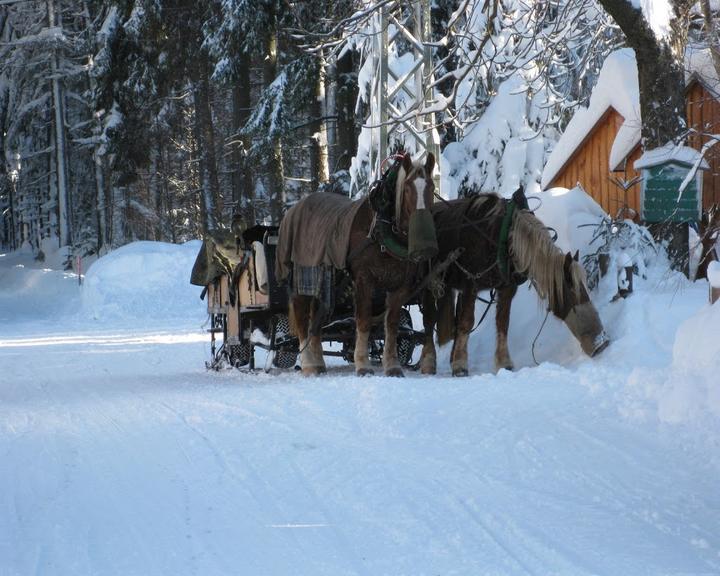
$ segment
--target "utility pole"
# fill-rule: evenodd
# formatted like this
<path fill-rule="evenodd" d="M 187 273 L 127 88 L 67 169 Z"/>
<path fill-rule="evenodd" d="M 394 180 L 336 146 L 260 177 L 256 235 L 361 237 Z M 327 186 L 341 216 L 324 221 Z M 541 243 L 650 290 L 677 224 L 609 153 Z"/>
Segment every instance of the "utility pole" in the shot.
<path fill-rule="evenodd" d="M 409 150 L 415 150 L 424 154 L 433 153 L 439 165 L 440 142 L 432 107 L 435 102 L 432 87 L 434 81 L 431 47 L 427 44 L 431 39 L 430 0 L 412 0 L 412 2 L 392 2 L 381 7 L 374 16 L 371 54 L 374 62 L 374 72 L 371 86 L 370 113 L 367 124 L 372 129 L 372 141 L 370 162 L 373 179 L 380 177 L 382 161 L 388 156 L 389 141 L 394 137 L 403 142 Z M 405 47 L 409 46 L 413 61 L 409 69 L 399 76 L 392 71 L 388 64 L 388 55 L 402 42 Z M 433 177 L 436 190 L 440 194 L 440 178 L 437 170 Z M 401 110 L 397 96 L 402 96 L 403 104 Z"/>

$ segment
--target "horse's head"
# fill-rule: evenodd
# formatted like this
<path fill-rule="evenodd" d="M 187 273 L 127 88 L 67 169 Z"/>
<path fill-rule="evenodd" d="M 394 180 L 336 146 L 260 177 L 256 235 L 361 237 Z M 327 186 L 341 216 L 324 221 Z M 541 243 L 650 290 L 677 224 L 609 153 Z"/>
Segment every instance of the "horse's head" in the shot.
<path fill-rule="evenodd" d="M 604 330 L 598 314 L 589 296 L 585 281 L 585 275 L 584 270 L 578 261 L 578 251 L 574 257 L 568 252 L 564 257 L 562 281 L 556 285 L 556 292 L 555 297 L 550 299 L 553 314 L 563 320 L 580 344 L 584 352 L 590 356 L 594 356 L 606 348 L 610 341 Z"/>
<path fill-rule="evenodd" d="M 395 207 L 396 223 L 401 230 L 407 232 L 412 214 L 417 210 L 428 209 L 432 206 L 434 197 L 434 186 L 432 175 L 435 164 L 435 159 L 433 153 L 428 153 L 425 163 L 413 162 L 409 154 L 403 154 L 401 165 L 396 182 L 395 199 Z"/>
<path fill-rule="evenodd" d="M 430 210 L 434 197 L 434 186 L 432 175 L 435 163 L 433 153 L 429 153 L 424 164 L 419 162 L 413 163 L 409 155 L 404 155 L 396 182 L 395 204 L 396 225 L 408 238 L 408 258 L 415 261 L 420 261 L 434 257 L 438 253 L 438 248 L 433 217 Z"/>

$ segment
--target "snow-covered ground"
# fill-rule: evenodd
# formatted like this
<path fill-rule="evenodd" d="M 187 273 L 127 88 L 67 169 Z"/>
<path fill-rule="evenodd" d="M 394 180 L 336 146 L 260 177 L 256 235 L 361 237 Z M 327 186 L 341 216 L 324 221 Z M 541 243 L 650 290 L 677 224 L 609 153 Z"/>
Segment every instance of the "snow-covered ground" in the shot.
<path fill-rule="evenodd" d="M 598 359 L 587 359 L 562 323 L 549 319 L 535 346 L 536 366 L 530 348 L 545 315 L 534 294 L 522 287 L 513 308 L 510 346 L 518 371 L 494 375 L 491 371 L 494 331 L 492 314 L 471 338 L 472 377 L 449 378 L 448 349 L 442 350 L 438 377 L 356 378 L 350 367 L 337 361 L 324 377 L 304 379 L 295 372 L 206 372 L 209 347 L 199 290 L 187 283 L 198 242 L 180 246 L 138 242 L 108 255 L 90 268 L 82 288 L 74 275 L 40 268 L 25 254 L 0 255 L 0 575 L 227 575 L 549 575 L 720 575 L 720 303 L 709 307 L 707 282 L 690 283 L 657 262 L 627 300 L 599 304 L 601 316 L 614 342 Z"/>

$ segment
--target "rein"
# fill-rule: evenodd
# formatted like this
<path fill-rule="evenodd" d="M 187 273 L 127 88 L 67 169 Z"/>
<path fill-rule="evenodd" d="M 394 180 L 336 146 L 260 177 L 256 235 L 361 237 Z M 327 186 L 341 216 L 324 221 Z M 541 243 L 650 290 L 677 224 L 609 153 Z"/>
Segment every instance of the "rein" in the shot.
<path fill-rule="evenodd" d="M 477 295 L 477 299 L 487 304 L 486 308 L 481 317 L 476 324 L 470 331 L 469 333 L 472 333 L 476 331 L 485 319 L 491 307 L 495 302 L 495 290 L 494 288 L 490 290 L 490 299 L 486 300 Z"/>
<path fill-rule="evenodd" d="M 536 343 L 540 336 L 544 328 L 546 322 L 549 316 L 550 310 L 548 308 L 544 319 L 537 334 L 532 343 L 531 350 L 533 360 L 538 367 L 540 365 L 535 356 L 535 347 Z"/>

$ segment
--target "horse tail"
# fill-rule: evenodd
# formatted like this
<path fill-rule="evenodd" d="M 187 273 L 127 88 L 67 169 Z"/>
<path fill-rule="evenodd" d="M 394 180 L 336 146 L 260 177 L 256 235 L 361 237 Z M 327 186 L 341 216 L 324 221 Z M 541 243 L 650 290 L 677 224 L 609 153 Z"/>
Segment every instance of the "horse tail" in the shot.
<path fill-rule="evenodd" d="M 456 323 L 454 301 L 452 290 L 449 290 L 437 303 L 437 326 L 438 344 L 443 345 L 454 338 Z"/>

